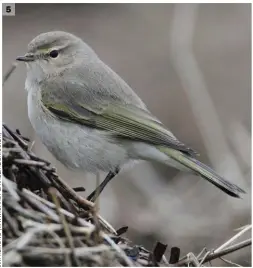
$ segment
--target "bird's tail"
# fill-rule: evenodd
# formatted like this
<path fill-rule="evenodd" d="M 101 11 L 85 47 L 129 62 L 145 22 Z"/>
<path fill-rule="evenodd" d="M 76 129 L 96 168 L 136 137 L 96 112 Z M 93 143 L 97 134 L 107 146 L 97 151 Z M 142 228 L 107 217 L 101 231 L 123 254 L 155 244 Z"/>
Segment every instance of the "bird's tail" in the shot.
<path fill-rule="evenodd" d="M 178 162 L 187 168 L 191 169 L 192 170 L 211 183 L 229 195 L 235 197 L 240 197 L 240 194 L 245 193 L 245 191 L 236 185 L 224 179 L 220 176 L 213 170 L 209 167 L 196 159 L 179 151 L 173 149 L 162 147 L 164 148 L 160 148 L 161 151 L 167 155 L 172 159 Z"/>

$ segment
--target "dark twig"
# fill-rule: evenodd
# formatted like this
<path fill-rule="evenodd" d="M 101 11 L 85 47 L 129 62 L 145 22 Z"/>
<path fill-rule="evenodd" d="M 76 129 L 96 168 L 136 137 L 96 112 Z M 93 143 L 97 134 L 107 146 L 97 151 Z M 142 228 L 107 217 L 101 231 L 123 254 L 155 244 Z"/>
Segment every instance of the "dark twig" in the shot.
<path fill-rule="evenodd" d="M 156 265 L 161 261 L 164 254 L 167 248 L 167 245 L 160 243 L 162 242 L 157 242 L 157 243 L 153 251 L 153 257 L 155 266 Z"/>
<path fill-rule="evenodd" d="M 128 228 L 128 226 L 124 226 L 120 228 L 117 230 L 117 235 L 120 236 L 125 233 L 127 232 Z"/>
<path fill-rule="evenodd" d="M 170 264 L 174 264 L 178 262 L 180 257 L 180 249 L 177 247 L 172 247 L 171 250 L 170 254 L 170 258 L 169 262 Z"/>
<path fill-rule="evenodd" d="M 4 87 L 4 85 L 10 77 L 16 68 L 18 64 L 16 61 L 14 62 L 13 62 L 11 66 L 4 76 L 3 75 L 3 80 L 2 84 Z"/>
<path fill-rule="evenodd" d="M 81 187 L 77 187 L 71 188 L 76 192 L 84 192 L 86 189 L 84 187 L 80 186 Z"/>

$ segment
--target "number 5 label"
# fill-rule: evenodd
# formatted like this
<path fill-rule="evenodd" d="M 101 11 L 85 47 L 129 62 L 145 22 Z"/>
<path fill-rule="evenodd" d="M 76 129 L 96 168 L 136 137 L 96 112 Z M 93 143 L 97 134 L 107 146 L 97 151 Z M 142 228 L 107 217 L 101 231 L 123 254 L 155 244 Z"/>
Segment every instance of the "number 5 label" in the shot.
<path fill-rule="evenodd" d="M 15 4 L 13 3 L 3 3 L 2 6 L 2 12 L 3 16 L 15 16 Z"/>

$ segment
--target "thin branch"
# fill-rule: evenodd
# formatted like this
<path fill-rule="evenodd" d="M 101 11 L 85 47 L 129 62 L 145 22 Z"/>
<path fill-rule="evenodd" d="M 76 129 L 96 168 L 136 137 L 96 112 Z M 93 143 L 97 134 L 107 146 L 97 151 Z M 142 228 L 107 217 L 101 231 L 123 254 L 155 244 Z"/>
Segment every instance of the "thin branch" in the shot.
<path fill-rule="evenodd" d="M 18 64 L 16 61 L 14 62 L 13 62 L 11 66 L 4 76 L 3 75 L 3 79 L 2 86 L 4 86 L 4 85 L 13 73 L 16 68 Z"/>
<path fill-rule="evenodd" d="M 249 226 L 247 226 L 234 236 L 219 247 L 215 250 L 214 251 L 215 254 L 216 252 L 220 251 L 225 248 L 229 245 L 231 244 L 236 240 L 242 236 L 245 232 L 249 231 L 252 227 L 250 224 Z"/>
<path fill-rule="evenodd" d="M 221 250 L 218 252 L 210 252 L 212 251 L 207 252 L 203 258 L 198 259 L 198 261 L 200 265 L 210 261 L 221 257 L 236 251 L 244 248 L 251 245 L 252 243 L 252 242 L 251 238 L 239 243 Z M 193 262 L 196 263 L 196 260 L 191 257 L 193 256 L 186 256 L 173 266 L 182 266 Z"/>
<path fill-rule="evenodd" d="M 244 248 L 252 245 L 252 240 L 251 238 L 246 240 L 229 247 L 222 250 L 221 251 L 210 254 L 205 260 L 204 263 L 209 261 L 223 256 L 231 253 Z"/>

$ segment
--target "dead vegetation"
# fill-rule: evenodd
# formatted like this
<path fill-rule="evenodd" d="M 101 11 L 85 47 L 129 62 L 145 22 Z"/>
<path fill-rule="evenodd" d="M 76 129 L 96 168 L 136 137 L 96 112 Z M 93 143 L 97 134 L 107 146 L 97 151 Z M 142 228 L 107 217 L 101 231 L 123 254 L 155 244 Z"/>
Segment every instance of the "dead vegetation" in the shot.
<path fill-rule="evenodd" d="M 99 215 L 96 204 L 89 201 L 79 195 L 77 191 L 84 191 L 83 187 L 72 189 L 57 175 L 56 171 L 49 162 L 36 156 L 32 151 L 28 139 L 24 138 L 18 131 L 14 132 L 3 124 L 3 148 L 2 152 L 3 164 L 3 206 L 2 210 L 3 222 L 3 266 L 10 266 L 202 266 L 213 259 L 221 258 L 232 267 L 239 265 L 223 258 L 223 256 L 251 245 L 251 238 L 235 243 L 246 231 L 250 230 L 252 226 L 245 226 L 231 239 L 215 250 L 209 250 L 203 249 L 201 253 L 197 255 L 190 253 L 180 259 L 180 249 L 175 247 L 171 248 L 167 255 L 171 255 L 169 261 L 164 256 L 167 246 L 159 242 L 155 245 L 154 249 L 150 251 L 139 245 L 135 245 L 122 235 L 127 231 L 127 226 L 116 230 L 104 219 Z"/>

